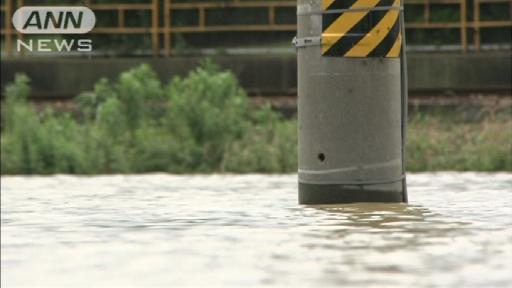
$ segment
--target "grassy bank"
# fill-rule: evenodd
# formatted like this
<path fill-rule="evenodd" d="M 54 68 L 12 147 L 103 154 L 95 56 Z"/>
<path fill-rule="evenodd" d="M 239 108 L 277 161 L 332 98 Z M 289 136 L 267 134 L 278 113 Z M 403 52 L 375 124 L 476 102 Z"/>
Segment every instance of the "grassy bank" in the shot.
<path fill-rule="evenodd" d="M 80 107 L 79 116 L 49 111 L 38 112 L 27 100 L 30 90 L 30 80 L 20 74 L 5 90 L 6 98 L 2 106 L 1 174 L 41 174 L 64 173 L 92 174 L 111 173 L 135 173 L 161 171 L 177 173 L 232 172 L 295 172 L 297 168 L 297 144 L 296 121 L 283 119 L 268 107 L 256 108 L 250 106 L 246 95 L 231 72 L 221 71 L 211 62 L 206 62 L 184 78 L 175 78 L 166 84 L 161 83 L 149 66 L 143 65 L 122 73 L 114 83 L 103 79 L 95 85 L 94 91 L 81 94 L 74 99 Z M 409 125 L 407 166 L 409 171 L 448 170 L 512 171 L 512 121 L 510 115 L 484 116 L 474 122 L 430 113 L 412 115 Z"/>
<path fill-rule="evenodd" d="M 480 119 L 468 121 L 459 116 L 451 117 L 446 115 L 426 114 L 413 114 L 410 118 L 408 127 L 407 144 L 407 171 L 434 171 L 438 170 L 477 171 L 512 171 L 512 116 L 507 112 L 494 117 L 489 115 L 483 115 Z"/>

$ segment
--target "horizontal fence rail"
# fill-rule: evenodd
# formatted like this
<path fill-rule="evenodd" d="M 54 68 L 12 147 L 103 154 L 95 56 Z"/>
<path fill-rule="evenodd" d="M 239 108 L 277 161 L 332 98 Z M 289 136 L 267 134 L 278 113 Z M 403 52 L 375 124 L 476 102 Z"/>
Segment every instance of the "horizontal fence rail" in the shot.
<path fill-rule="evenodd" d="M 170 56 L 173 49 L 173 36 L 188 34 L 214 33 L 225 32 L 255 32 L 278 31 L 292 32 L 296 30 L 295 20 L 293 23 L 279 21 L 278 12 L 286 9 L 295 11 L 296 1 L 284 0 L 259 0 L 203 1 L 193 2 L 181 0 L 142 0 L 138 3 L 121 3 L 115 0 L 97 2 L 93 0 L 84 0 L 77 4 L 74 0 L 72 5 L 85 5 L 97 13 L 107 12 L 109 20 L 116 19 L 115 24 L 99 25 L 93 29 L 90 33 L 110 36 L 119 35 L 146 35 L 150 37 L 153 56 L 165 55 Z M 434 30 L 458 30 L 459 37 L 458 44 L 462 52 L 468 52 L 468 34 L 473 34 L 473 46 L 475 51 L 481 51 L 481 39 L 482 29 L 508 29 L 509 33 L 512 29 L 512 0 L 405 0 L 406 12 L 409 8 L 421 7 L 423 12 L 422 16 L 414 21 L 406 21 L 406 27 L 407 31 Z M 13 47 L 16 39 L 23 39 L 22 35 L 13 28 L 11 21 L 12 15 L 16 9 L 25 5 L 36 5 L 28 0 L 1 0 L 2 23 L 1 33 L 5 55 L 13 55 Z M 215 13 L 242 13 L 250 9 L 258 9 L 259 23 L 212 23 L 207 19 Z M 481 19 L 483 5 L 507 5 L 508 15 L 506 19 L 494 20 L 485 20 Z M 432 10 L 437 7 L 455 7 L 458 11 L 458 21 L 449 21 L 432 19 Z M 127 24 L 128 13 L 148 13 L 149 22 L 138 26 Z M 172 18 L 183 14 L 187 13 L 187 23 L 175 23 Z M 69 6 L 69 1 L 63 1 L 62 5 Z"/>

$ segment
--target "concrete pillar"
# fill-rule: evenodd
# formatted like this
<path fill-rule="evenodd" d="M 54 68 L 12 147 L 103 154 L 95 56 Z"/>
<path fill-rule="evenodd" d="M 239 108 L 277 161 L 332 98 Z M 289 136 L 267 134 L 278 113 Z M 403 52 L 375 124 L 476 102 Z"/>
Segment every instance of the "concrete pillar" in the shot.
<path fill-rule="evenodd" d="M 294 41 L 298 55 L 299 183 L 299 204 L 321 204 L 363 202 L 407 202 L 404 159 L 406 114 L 405 58 L 403 20 L 400 0 L 298 0 L 298 33 Z"/>

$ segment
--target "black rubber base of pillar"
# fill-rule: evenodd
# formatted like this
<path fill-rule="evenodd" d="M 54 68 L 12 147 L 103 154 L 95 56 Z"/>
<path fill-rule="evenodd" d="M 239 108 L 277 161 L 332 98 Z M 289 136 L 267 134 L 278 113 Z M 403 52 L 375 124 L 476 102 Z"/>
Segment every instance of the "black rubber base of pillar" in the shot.
<path fill-rule="evenodd" d="M 388 191 L 372 190 L 366 190 L 354 188 L 349 188 L 345 185 L 329 184 L 307 184 L 299 182 L 299 204 L 335 204 L 361 202 L 391 202 L 395 203 L 400 202 L 407 202 L 406 192 L 403 190 Z"/>

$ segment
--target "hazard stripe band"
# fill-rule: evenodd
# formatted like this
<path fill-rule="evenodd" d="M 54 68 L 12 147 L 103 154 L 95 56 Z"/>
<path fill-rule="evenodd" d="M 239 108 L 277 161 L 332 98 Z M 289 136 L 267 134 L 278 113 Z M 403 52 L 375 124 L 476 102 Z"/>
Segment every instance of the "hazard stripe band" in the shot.
<path fill-rule="evenodd" d="M 351 8 L 343 9 L 336 9 L 324 11 L 320 11 L 302 12 L 295 14 L 298 16 L 318 15 L 331 14 L 346 12 L 355 12 L 366 11 L 387 10 L 403 10 L 403 7 L 397 6 L 380 6 L 378 7 L 369 7 L 355 8 L 349 9 Z"/>
<path fill-rule="evenodd" d="M 391 0 L 384 1 L 364 0 L 322 0 L 322 8 L 321 6 L 322 11 L 325 11 L 341 9 L 348 9 L 356 7 L 362 7 L 367 6 L 365 7 L 385 6 L 389 2 L 388 6 L 395 1 Z"/>
<path fill-rule="evenodd" d="M 321 46 L 322 56 L 339 57 L 399 57 L 401 52 L 401 39 L 402 39 L 399 19 L 400 9 L 395 9 L 401 6 L 400 0 L 322 0 L 322 7 L 324 11 L 322 17 L 322 25 Z M 341 9 L 349 9 L 343 12 L 337 12 Z M 381 9 L 385 7 L 389 9 Z"/>

